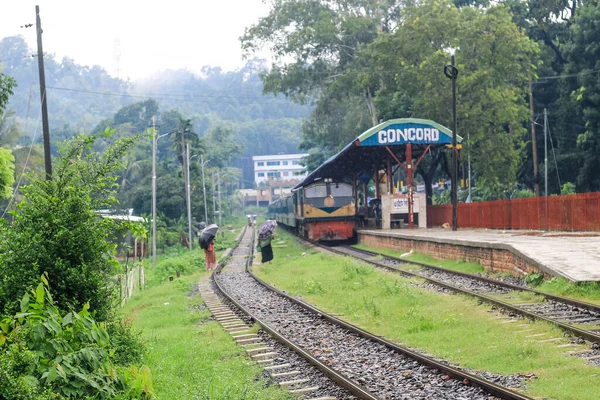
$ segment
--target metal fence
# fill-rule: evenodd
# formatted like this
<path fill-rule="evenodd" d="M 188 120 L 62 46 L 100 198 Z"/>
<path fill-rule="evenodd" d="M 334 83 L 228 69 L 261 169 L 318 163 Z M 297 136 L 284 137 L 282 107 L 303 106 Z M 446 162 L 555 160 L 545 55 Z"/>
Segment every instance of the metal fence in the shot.
<path fill-rule="evenodd" d="M 458 208 L 458 228 L 465 228 L 520 229 L 566 231 L 600 231 L 600 192 L 578 194 L 491 201 L 470 203 L 459 203 Z M 447 205 L 427 206 L 427 222 L 430 227 L 452 223 L 452 205 Z"/>

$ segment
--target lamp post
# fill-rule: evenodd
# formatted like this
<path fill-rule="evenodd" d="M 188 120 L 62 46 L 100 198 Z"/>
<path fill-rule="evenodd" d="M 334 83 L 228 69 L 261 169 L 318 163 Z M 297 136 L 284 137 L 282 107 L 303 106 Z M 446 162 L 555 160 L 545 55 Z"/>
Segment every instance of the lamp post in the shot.
<path fill-rule="evenodd" d="M 157 135 L 156 130 L 156 125 L 155 116 L 152 119 L 152 125 L 153 129 L 152 136 L 153 141 L 152 148 L 152 252 L 153 256 L 152 260 L 153 264 L 153 268 L 156 268 L 156 182 L 157 178 L 156 173 L 156 163 L 157 143 L 160 138 L 168 135 L 176 131 L 172 131 L 162 135 Z"/>
<path fill-rule="evenodd" d="M 457 196 L 458 164 L 457 137 L 457 125 L 456 102 L 456 82 L 458 75 L 458 70 L 455 65 L 455 61 L 454 50 L 451 50 L 451 64 L 444 66 L 444 73 L 448 78 L 452 80 L 452 99 L 453 121 L 452 144 L 452 150 L 453 160 L 451 181 L 452 186 L 451 190 L 452 208 L 452 230 L 457 231 Z"/>

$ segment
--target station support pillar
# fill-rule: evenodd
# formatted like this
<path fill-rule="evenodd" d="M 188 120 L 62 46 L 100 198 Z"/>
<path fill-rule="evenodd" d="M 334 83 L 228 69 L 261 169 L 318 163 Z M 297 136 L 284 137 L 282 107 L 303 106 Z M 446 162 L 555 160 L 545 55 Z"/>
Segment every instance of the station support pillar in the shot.
<path fill-rule="evenodd" d="M 393 176 L 391 158 L 388 154 L 387 161 L 387 172 L 388 186 L 388 190 L 390 194 L 394 193 L 393 189 L 394 185 L 393 180 Z"/>
<path fill-rule="evenodd" d="M 412 144 L 407 142 L 406 147 L 406 159 L 407 179 L 408 205 L 409 229 L 414 229 L 413 199 L 413 176 L 412 153 Z"/>

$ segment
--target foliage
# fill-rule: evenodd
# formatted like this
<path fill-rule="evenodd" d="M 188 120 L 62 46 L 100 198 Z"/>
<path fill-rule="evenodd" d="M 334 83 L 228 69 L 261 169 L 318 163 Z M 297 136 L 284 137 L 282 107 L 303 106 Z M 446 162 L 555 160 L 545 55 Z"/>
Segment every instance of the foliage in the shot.
<path fill-rule="evenodd" d="M 106 330 L 110 338 L 110 345 L 112 350 L 111 357 L 117 365 L 137 365 L 142 362 L 143 357 L 146 351 L 146 347 L 141 338 L 141 332 L 137 331 L 125 322 L 117 320 L 106 321 Z"/>
<path fill-rule="evenodd" d="M 64 311 L 72 307 L 79 308 L 89 302 L 98 320 L 103 321 L 109 317 L 112 300 L 112 290 L 108 282 L 113 269 L 115 245 L 106 241 L 110 234 L 127 229 L 127 224 L 100 218 L 96 211 L 114 206 L 117 180 L 113 173 L 120 169 L 122 157 L 138 138 L 134 137 L 119 140 L 100 154 L 89 150 L 97 139 L 97 135 L 87 136 L 81 135 L 65 143 L 59 159 L 55 162 L 53 180 L 47 180 L 42 176 L 33 177 L 30 185 L 22 189 L 25 200 L 19 204 L 17 212 L 13 213 L 14 222 L 0 231 L 0 310 L 11 315 L 18 309 L 18 297 L 26 288 L 35 284 L 39 276 L 45 272 L 49 273 L 57 306 Z M 108 135 L 112 133 L 108 127 L 104 134 Z"/>
<path fill-rule="evenodd" d="M 576 188 L 574 184 L 570 182 L 567 182 L 563 184 L 561 188 L 561 194 L 564 195 L 571 194 L 575 194 L 576 192 Z"/>
<path fill-rule="evenodd" d="M 14 182 L 14 171 L 15 167 L 14 163 L 15 159 L 11 151 L 5 148 L 0 148 L 0 198 L 7 198 L 11 196 L 12 192 L 12 186 Z"/>
<path fill-rule="evenodd" d="M 0 335 L 0 374 L 11 377 L 9 383 L 0 384 L 0 398 L 40 399 L 45 398 L 87 398 L 110 399 L 119 395 L 128 399 L 152 398 L 150 377 L 146 376 L 142 387 L 135 382 L 138 378 L 130 371 L 114 363 L 111 357 L 111 341 L 106 329 L 92 318 L 87 304 L 78 312 L 72 311 L 63 315 L 55 303 L 49 291 L 49 284 L 46 276 L 42 276 L 42 282 L 29 294 L 25 294 L 20 303 L 20 312 L 13 317 L 2 320 Z M 23 389 L 17 396 L 12 390 Z"/>
<path fill-rule="evenodd" d="M 515 192 L 514 196 L 511 198 L 528 198 L 535 197 L 535 192 L 534 194 L 531 190 L 525 189 L 521 190 L 519 190 Z"/>
<path fill-rule="evenodd" d="M 544 274 L 540 272 L 535 272 L 528 274 L 525 279 L 527 284 L 536 287 L 534 286 L 539 286 L 544 280 Z"/>
<path fill-rule="evenodd" d="M 6 107 L 8 103 L 9 97 L 13 94 L 13 90 L 16 86 L 16 82 L 13 78 L 2 73 L 0 73 L 0 114 L 3 114 Z"/>
<path fill-rule="evenodd" d="M 598 109 L 600 105 L 600 84 L 596 73 L 591 73 L 597 69 L 600 58 L 600 37 L 596 34 L 598 27 L 598 20 L 600 16 L 600 5 L 594 1 L 583 5 L 575 18 L 571 27 L 572 41 L 566 46 L 565 53 L 568 63 L 565 71 L 572 73 L 580 73 L 576 80 L 571 81 L 571 94 L 582 110 L 584 123 L 586 130 L 577 137 L 577 146 L 580 151 L 579 157 L 583 161 L 577 179 L 577 186 L 583 190 L 600 190 L 600 180 L 598 176 L 600 169 L 600 160 L 597 155 L 600 148 L 600 113 Z"/>

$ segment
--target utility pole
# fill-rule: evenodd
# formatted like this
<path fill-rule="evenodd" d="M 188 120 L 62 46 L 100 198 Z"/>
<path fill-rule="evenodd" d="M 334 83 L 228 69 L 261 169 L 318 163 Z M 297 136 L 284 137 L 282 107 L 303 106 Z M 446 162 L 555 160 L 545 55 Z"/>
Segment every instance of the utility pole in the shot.
<path fill-rule="evenodd" d="M 49 128 L 47 106 L 47 96 L 45 78 L 45 73 L 43 56 L 42 35 L 41 21 L 39 13 L 39 6 L 35 5 L 36 15 L 37 48 L 38 56 L 39 81 L 40 85 L 41 106 L 42 118 L 43 136 L 44 150 L 44 156 L 46 177 L 47 181 L 52 179 L 52 171 L 51 158 L 50 143 Z"/>
<path fill-rule="evenodd" d="M 220 173 L 221 172 L 217 171 L 217 180 L 218 194 L 218 198 L 219 218 L 219 226 L 222 226 L 222 216 L 221 197 L 221 188 Z"/>
<path fill-rule="evenodd" d="M 548 109 L 544 108 L 544 144 L 545 148 L 544 155 L 544 160 L 545 178 L 544 195 L 548 197 L 548 170 L 547 149 L 547 110 Z"/>
<path fill-rule="evenodd" d="M 452 145 L 452 153 L 453 157 L 452 174 L 451 178 L 452 182 L 451 194 L 452 208 L 452 230 L 457 231 L 457 205 L 458 201 L 457 197 L 458 175 L 458 160 L 457 137 L 457 120 L 456 105 L 457 101 L 456 94 L 456 82 L 458 75 L 458 70 L 455 65 L 455 55 L 451 54 L 451 64 L 444 67 L 444 72 L 447 77 L 452 80 L 452 98 L 453 120 Z"/>
<path fill-rule="evenodd" d="M 212 180 L 213 206 L 213 223 L 216 223 L 216 198 L 215 193 L 216 195 L 215 182 L 215 172 L 213 172 L 212 176 Z"/>
<path fill-rule="evenodd" d="M 538 198 L 540 195 L 540 189 L 538 167 L 538 160 L 537 147 L 534 114 L 534 107 L 533 98 L 532 83 L 529 79 L 529 92 L 530 112 L 532 135 L 532 147 L 533 159 L 534 181 L 534 188 L 535 194 Z"/>
<path fill-rule="evenodd" d="M 189 250 L 192 250 L 193 244 L 192 246 L 193 241 L 192 236 L 192 228 L 191 205 L 191 195 L 190 180 L 189 159 L 190 161 L 189 154 L 189 144 L 186 144 L 186 188 L 187 214 L 188 218 Z"/>
<path fill-rule="evenodd" d="M 203 154 L 201 154 L 201 158 L 202 176 L 203 190 L 204 204 L 205 224 L 208 224 L 207 200 L 206 193 L 205 182 L 204 163 Z"/>
<path fill-rule="evenodd" d="M 156 269 L 156 182 L 156 163 L 157 141 L 157 137 L 155 116 L 152 119 L 152 258 L 153 268 Z"/>

